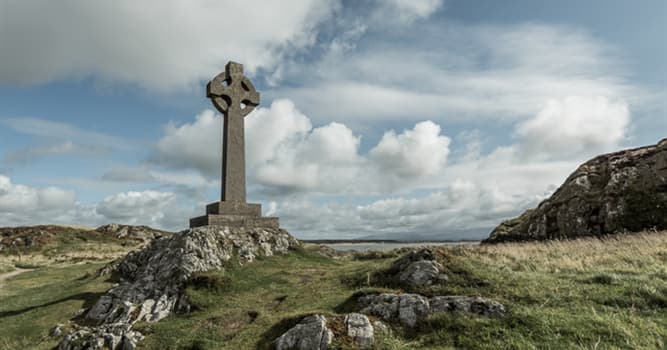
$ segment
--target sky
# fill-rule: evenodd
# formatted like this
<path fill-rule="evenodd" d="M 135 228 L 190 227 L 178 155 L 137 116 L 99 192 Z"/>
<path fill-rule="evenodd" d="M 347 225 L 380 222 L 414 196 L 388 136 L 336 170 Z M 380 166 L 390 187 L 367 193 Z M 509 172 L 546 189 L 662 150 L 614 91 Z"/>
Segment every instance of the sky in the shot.
<path fill-rule="evenodd" d="M 0 0 L 0 227 L 54 223 L 95 226 L 108 223 L 141 224 L 175 231 L 187 228 L 189 218 L 203 214 L 205 205 L 219 199 L 222 120 L 205 95 L 205 85 L 231 60 L 244 64 L 245 72 L 262 96 L 259 107 L 245 118 L 248 201 L 262 204 L 264 215 L 280 216 L 281 226 L 300 238 L 351 238 L 382 234 L 438 234 L 442 239 L 481 238 L 503 220 L 513 217 L 548 197 L 581 163 L 600 153 L 656 143 L 667 136 L 667 2 L 660 0 L 542 0 L 406 0 L 180 1 Z"/>

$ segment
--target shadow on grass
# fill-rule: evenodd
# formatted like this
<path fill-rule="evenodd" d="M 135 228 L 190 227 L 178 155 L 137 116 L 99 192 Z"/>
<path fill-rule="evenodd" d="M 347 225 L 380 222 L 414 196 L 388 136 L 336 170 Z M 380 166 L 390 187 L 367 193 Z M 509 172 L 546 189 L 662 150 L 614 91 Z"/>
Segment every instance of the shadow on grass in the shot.
<path fill-rule="evenodd" d="M 84 302 L 83 308 L 87 309 L 91 307 L 105 292 L 94 293 L 90 292 L 86 292 L 69 296 L 45 303 L 38 305 L 31 306 L 20 309 L 4 311 L 0 312 L 0 319 L 7 317 L 19 315 L 39 308 L 46 307 L 68 301 L 73 300 L 83 300 Z"/>
<path fill-rule="evenodd" d="M 306 315 L 300 315 L 283 319 L 279 322 L 263 333 L 260 337 L 256 345 L 255 349 L 260 350 L 268 349 L 272 348 L 272 344 L 276 338 L 280 337 L 284 333 L 299 323 Z"/>

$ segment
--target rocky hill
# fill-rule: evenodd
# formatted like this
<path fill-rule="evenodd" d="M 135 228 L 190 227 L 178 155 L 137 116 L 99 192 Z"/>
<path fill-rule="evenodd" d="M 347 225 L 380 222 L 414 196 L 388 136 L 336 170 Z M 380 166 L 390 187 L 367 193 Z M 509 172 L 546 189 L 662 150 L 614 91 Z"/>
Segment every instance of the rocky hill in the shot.
<path fill-rule="evenodd" d="M 46 225 L 11 227 L 0 227 L 0 252 L 12 252 L 16 250 L 20 252 L 32 251 L 58 244 L 68 244 L 74 241 L 114 241 L 119 243 L 128 242 L 132 245 L 140 244 L 144 244 L 156 238 L 171 234 L 170 232 L 156 229 L 146 226 L 121 225 L 117 224 L 106 224 L 95 229 L 83 226 L 50 225 Z"/>
<path fill-rule="evenodd" d="M 667 229 L 667 139 L 663 139 L 658 144 L 601 155 L 586 162 L 567 178 L 564 184 L 549 198 L 540 203 L 537 208 L 526 211 L 517 218 L 503 222 L 491 232 L 490 236 L 482 243 L 492 243 L 533 240 L 563 239 L 587 236 L 600 236 L 622 232 L 632 232 L 655 229 L 660 230 Z"/>

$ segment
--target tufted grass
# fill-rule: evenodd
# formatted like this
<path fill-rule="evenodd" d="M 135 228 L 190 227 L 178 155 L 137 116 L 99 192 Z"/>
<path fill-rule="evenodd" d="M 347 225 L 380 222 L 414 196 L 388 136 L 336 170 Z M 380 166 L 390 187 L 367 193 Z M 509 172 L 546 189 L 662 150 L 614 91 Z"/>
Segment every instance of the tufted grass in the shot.
<path fill-rule="evenodd" d="M 506 305 L 511 313 L 504 319 L 491 319 L 460 315 L 440 315 L 431 317 L 411 331 L 394 326 L 389 334 L 378 334 L 375 349 L 664 349 L 667 343 L 667 232 L 647 232 L 639 235 L 623 235 L 603 240 L 587 239 L 542 243 L 517 243 L 487 246 L 437 247 L 436 251 L 450 278 L 448 283 L 415 291 L 428 295 L 465 294 L 492 298 Z M 200 274 L 193 277 L 186 291 L 195 309 L 190 314 L 174 314 L 157 323 L 142 323 L 135 326 L 147 336 L 140 349 L 267 349 L 272 340 L 299 321 L 304 314 L 318 313 L 329 315 L 334 329 L 342 329 L 341 319 L 333 317 L 355 308 L 353 293 L 376 291 L 403 291 L 381 273 L 394 259 L 392 254 L 364 254 L 361 260 L 352 255 L 337 259 L 330 259 L 319 254 L 315 245 L 285 255 L 263 258 L 245 266 Z M 24 273 L 6 281 L 0 292 L 0 349 L 50 349 L 58 342 L 46 336 L 55 323 L 67 323 L 81 307 L 87 305 L 110 286 L 110 282 L 94 276 L 103 263 L 61 264 Z M 333 349 L 349 349 L 350 341 L 339 337 L 334 344 Z"/>

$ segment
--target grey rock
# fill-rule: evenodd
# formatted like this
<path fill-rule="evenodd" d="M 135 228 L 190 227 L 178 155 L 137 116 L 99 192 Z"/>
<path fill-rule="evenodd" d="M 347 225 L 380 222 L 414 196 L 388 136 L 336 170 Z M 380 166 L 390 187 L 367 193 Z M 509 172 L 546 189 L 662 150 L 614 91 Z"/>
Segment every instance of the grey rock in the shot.
<path fill-rule="evenodd" d="M 364 349 L 370 348 L 374 341 L 374 330 L 367 316 L 357 313 L 351 313 L 346 315 L 344 320 L 347 336 L 351 338 L 359 348 Z"/>
<path fill-rule="evenodd" d="M 388 333 L 391 331 L 389 327 L 384 323 L 378 320 L 377 320 L 373 322 L 373 328 L 375 332 L 382 333 Z"/>
<path fill-rule="evenodd" d="M 108 325 L 116 325 L 116 329 L 122 325 L 129 327 L 137 321 L 157 322 L 175 311 L 188 311 L 190 307 L 184 294 L 185 284 L 194 273 L 220 269 L 226 264 L 233 263 L 242 264 L 258 256 L 286 253 L 292 247 L 298 246 L 299 242 L 284 230 L 278 229 L 207 226 L 182 231 L 169 236 L 154 240 L 142 249 L 129 254 L 114 267 L 121 280 L 119 284 L 114 286 L 94 304 L 84 317 L 100 327 L 88 328 L 88 333 L 98 334 L 102 330 L 108 329 Z M 122 340 L 122 334 L 113 333 L 113 337 L 106 332 L 104 341 L 120 344 L 129 349 L 136 344 L 136 338 L 130 337 L 126 340 Z M 84 335 L 78 334 L 75 338 L 79 339 Z M 66 338 L 71 340 L 73 334 Z"/>
<path fill-rule="evenodd" d="M 415 326 L 419 320 L 423 319 L 429 312 L 429 302 L 426 297 L 416 294 L 401 294 L 399 301 L 399 311 L 398 318 L 401 324 L 411 328 Z"/>
<path fill-rule="evenodd" d="M 127 239 L 147 243 L 155 239 L 173 234 L 170 232 L 156 229 L 146 226 L 122 225 L 113 223 L 97 227 L 95 231 L 103 234 L 112 235 L 116 238 L 121 239 Z"/>
<path fill-rule="evenodd" d="M 404 285 L 415 287 L 421 287 L 433 284 L 435 282 L 442 281 L 441 272 L 443 268 L 438 262 L 430 260 L 414 261 L 400 272 L 398 277 L 400 282 Z M 446 277 L 444 277 L 445 281 Z"/>
<path fill-rule="evenodd" d="M 429 308 L 429 303 L 427 298 L 417 294 L 405 294 L 399 295 L 386 293 L 375 295 L 367 295 L 360 298 L 359 302 L 363 307 L 360 312 L 364 314 L 367 314 L 379 317 L 387 321 L 394 321 L 398 320 L 402 325 L 409 327 L 414 327 L 420 319 L 427 315 Z"/>
<path fill-rule="evenodd" d="M 378 317 L 386 321 L 394 322 L 398 322 L 404 326 L 412 328 L 416 325 L 428 315 L 447 312 L 451 313 L 455 312 L 468 313 L 486 317 L 501 317 L 506 316 L 507 312 L 504 306 L 496 301 L 485 299 L 480 297 L 458 296 L 435 296 L 430 299 L 418 294 L 400 294 L 383 293 L 381 294 L 371 294 L 360 297 L 357 301 L 361 307 L 361 313 Z"/>
<path fill-rule="evenodd" d="M 667 139 L 663 139 L 659 144 L 601 155 L 586 162 L 570 175 L 554 194 L 539 204 L 536 208 L 528 210 L 517 218 L 505 221 L 495 228 L 483 243 L 495 243 L 517 241 L 561 239 L 588 236 L 598 236 L 624 232 L 633 232 L 651 229 L 667 230 L 667 160 Z"/>
<path fill-rule="evenodd" d="M 333 339 L 333 332 L 327 326 L 327 321 L 325 317 L 321 315 L 312 315 L 304 318 L 295 326 L 286 332 L 274 341 L 274 346 L 276 350 L 327 350 Z"/>
<path fill-rule="evenodd" d="M 49 335 L 52 337 L 59 337 L 62 333 L 62 324 L 57 324 L 49 331 Z"/>
<path fill-rule="evenodd" d="M 102 349 L 133 350 L 136 348 L 136 344 L 144 338 L 141 333 L 131 330 L 131 325 L 118 323 L 94 327 L 81 327 L 69 334 L 65 336 L 58 346 L 58 350 L 93 350 Z"/>
<path fill-rule="evenodd" d="M 447 275 L 442 272 L 444 269 L 442 265 L 436 261 L 435 255 L 429 248 L 424 248 L 415 250 L 409 252 L 393 262 L 388 273 L 396 275 L 399 283 L 404 286 L 412 288 L 422 287 L 444 282 L 448 279 Z"/>

